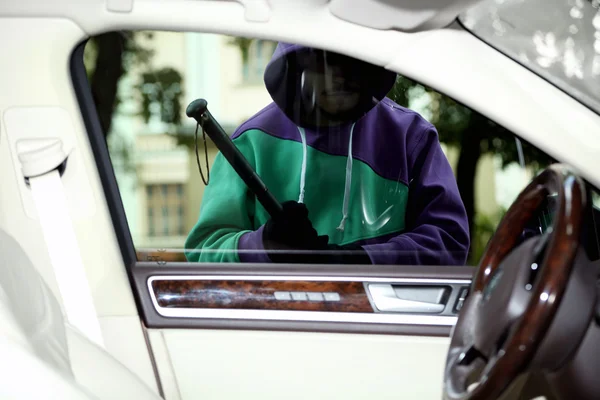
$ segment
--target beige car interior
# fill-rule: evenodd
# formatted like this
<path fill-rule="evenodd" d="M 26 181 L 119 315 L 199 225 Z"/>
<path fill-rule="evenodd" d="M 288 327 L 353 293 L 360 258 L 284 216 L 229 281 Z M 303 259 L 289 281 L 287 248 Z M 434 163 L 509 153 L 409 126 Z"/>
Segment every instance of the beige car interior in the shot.
<path fill-rule="evenodd" d="M 1 372 L 3 376 L 3 392 L 13 398 L 42 399 L 159 399 L 161 398 L 118 361 L 65 322 L 58 302 L 34 267 L 19 243 L 0 229 L 0 354 L 4 355 Z"/>

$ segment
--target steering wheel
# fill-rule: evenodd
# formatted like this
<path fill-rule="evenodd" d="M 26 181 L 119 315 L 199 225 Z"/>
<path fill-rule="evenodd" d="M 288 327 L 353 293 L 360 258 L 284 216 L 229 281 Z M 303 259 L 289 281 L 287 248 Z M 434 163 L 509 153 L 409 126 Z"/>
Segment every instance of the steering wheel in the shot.
<path fill-rule="evenodd" d="M 564 165 L 556 164 L 546 169 L 525 188 L 508 210 L 487 246 L 471 285 L 469 295 L 462 308 L 453 332 L 446 362 L 444 381 L 444 400 L 473 400 L 494 399 L 500 396 L 519 375 L 528 370 L 555 317 L 574 269 L 573 265 L 578 251 L 583 216 L 586 208 L 585 186 L 582 180 L 573 174 Z M 526 224 L 548 195 L 558 193 L 558 201 L 552 228 L 542 235 L 517 245 Z"/>

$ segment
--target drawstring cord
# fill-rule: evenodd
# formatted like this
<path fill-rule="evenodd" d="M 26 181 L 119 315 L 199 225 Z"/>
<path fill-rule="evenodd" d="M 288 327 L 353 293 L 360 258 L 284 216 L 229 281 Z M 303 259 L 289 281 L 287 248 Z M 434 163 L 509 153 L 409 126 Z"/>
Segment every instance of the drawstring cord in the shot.
<path fill-rule="evenodd" d="M 197 124 L 195 132 L 195 151 L 198 168 L 201 178 L 204 184 L 207 185 L 209 184 L 210 176 L 210 172 L 208 156 L 207 150 L 206 139 L 206 134 L 202 125 L 202 134 L 204 146 L 205 154 L 205 160 L 207 172 L 206 180 L 201 167 L 200 162 L 198 151 L 198 128 L 201 124 Z"/>
<path fill-rule="evenodd" d="M 300 181 L 299 203 L 304 203 L 305 189 L 305 184 L 307 164 L 307 147 L 306 136 L 304 128 L 298 127 L 298 130 L 301 136 L 303 148 L 303 154 L 301 174 Z"/>
<path fill-rule="evenodd" d="M 352 154 L 353 140 L 353 133 L 355 125 L 356 124 L 352 124 L 350 132 L 348 153 L 346 167 L 346 172 L 344 193 L 343 204 L 343 215 L 337 230 L 344 231 L 346 222 L 348 218 L 352 175 L 353 158 Z"/>
<path fill-rule="evenodd" d="M 355 124 L 352 124 L 350 132 L 346 168 L 344 195 L 342 209 L 342 218 L 339 225 L 336 229 L 343 232 L 349 215 L 349 207 L 352 179 L 353 157 L 352 153 L 353 141 L 353 133 Z M 301 171 L 299 195 L 298 203 L 303 203 L 305 196 L 306 171 L 307 167 L 307 148 L 306 133 L 304 128 L 298 127 L 302 142 L 303 148 L 303 155 Z"/>

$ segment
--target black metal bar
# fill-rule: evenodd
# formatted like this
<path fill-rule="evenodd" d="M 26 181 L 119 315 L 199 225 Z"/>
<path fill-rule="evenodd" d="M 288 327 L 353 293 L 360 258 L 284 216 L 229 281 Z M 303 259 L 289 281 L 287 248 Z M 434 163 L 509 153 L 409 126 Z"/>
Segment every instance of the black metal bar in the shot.
<path fill-rule="evenodd" d="M 196 120 L 215 144 L 219 150 L 252 192 L 255 194 L 258 200 L 268 213 L 272 216 L 282 211 L 282 206 L 272 194 L 250 164 L 211 114 L 207 108 L 207 101 L 203 99 L 197 99 L 190 103 L 186 110 L 187 116 Z"/>

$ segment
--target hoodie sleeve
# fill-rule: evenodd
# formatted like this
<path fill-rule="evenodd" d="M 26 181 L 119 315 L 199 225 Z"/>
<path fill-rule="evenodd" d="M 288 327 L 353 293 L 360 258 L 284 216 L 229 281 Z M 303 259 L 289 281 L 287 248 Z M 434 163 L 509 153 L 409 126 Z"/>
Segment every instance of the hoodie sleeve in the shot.
<path fill-rule="evenodd" d="M 243 262 L 250 261 L 259 262 L 268 261 L 262 247 L 262 228 L 255 231 L 253 225 L 253 216 L 255 208 L 255 199 L 239 176 L 220 152 L 215 159 L 211 172 L 211 180 L 204 193 L 198 221 L 189 234 L 185 243 L 186 257 L 190 262 Z M 254 166 L 254 154 L 252 145 L 243 135 L 234 140 L 238 148 L 244 155 L 250 164 Z M 252 254 L 248 257 L 245 253 Z"/>
<path fill-rule="evenodd" d="M 363 246 L 374 264 L 423 265 L 465 265 L 469 247 L 469 237 L 468 220 L 451 167 L 439 144 L 437 132 L 432 126 L 428 126 L 411 151 L 409 148 L 408 164 L 410 169 L 409 182 L 409 195 L 406 213 L 406 231 L 384 243 Z"/>

